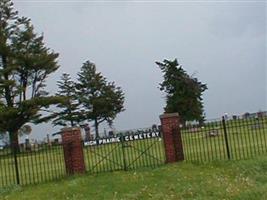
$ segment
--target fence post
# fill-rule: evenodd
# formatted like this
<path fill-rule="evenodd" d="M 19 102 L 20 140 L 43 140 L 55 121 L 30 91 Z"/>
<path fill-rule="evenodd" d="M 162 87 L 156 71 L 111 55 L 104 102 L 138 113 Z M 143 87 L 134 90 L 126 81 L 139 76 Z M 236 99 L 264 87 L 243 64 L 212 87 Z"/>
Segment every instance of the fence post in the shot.
<path fill-rule="evenodd" d="M 121 141 L 122 152 L 123 158 L 123 166 L 125 171 L 127 171 L 127 165 L 125 152 L 125 148 L 124 141 L 125 143 L 124 138 L 122 134 L 120 135 Z"/>
<path fill-rule="evenodd" d="M 162 131 L 163 138 L 165 150 L 166 159 L 166 163 L 170 163 L 184 160 L 184 156 L 183 149 L 181 134 L 180 129 L 179 114 L 177 113 L 170 113 L 161 115 L 160 116 Z"/>
<path fill-rule="evenodd" d="M 225 120 L 224 116 L 223 115 L 222 120 L 224 135 L 224 137 L 226 148 L 228 161 L 229 160 L 231 159 L 230 154 L 230 152 L 228 140 L 228 136 L 226 127 Z"/>
<path fill-rule="evenodd" d="M 62 133 L 62 141 L 64 153 L 64 157 L 66 169 L 67 174 L 72 175 L 70 174 L 80 173 L 84 173 L 85 171 L 85 166 L 83 149 L 82 140 L 80 129 L 81 128 L 77 128 L 73 127 L 74 128 L 65 128 L 61 129 Z"/>
<path fill-rule="evenodd" d="M 18 133 L 16 132 L 17 133 L 9 134 L 11 146 L 11 153 L 13 154 L 15 169 L 16 178 L 16 182 L 19 186 L 20 182 L 19 171 L 18 166 L 17 153 L 19 152 L 18 149 L 19 147 L 17 142 L 18 138 Z"/>

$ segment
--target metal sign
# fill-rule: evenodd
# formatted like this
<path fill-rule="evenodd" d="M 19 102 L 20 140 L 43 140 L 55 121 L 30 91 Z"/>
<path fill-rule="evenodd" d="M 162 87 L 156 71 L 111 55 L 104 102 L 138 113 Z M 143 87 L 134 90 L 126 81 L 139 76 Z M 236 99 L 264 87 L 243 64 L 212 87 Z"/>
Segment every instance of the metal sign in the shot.
<path fill-rule="evenodd" d="M 98 145 L 114 143 L 117 143 L 123 141 L 128 141 L 141 140 L 153 138 L 161 137 L 161 135 L 159 131 L 153 131 L 145 132 L 141 131 L 139 132 L 135 132 L 134 134 L 130 134 L 119 136 L 110 137 L 106 138 L 101 138 L 89 141 L 84 142 L 84 146 L 88 146 L 97 145 L 98 142 Z"/>

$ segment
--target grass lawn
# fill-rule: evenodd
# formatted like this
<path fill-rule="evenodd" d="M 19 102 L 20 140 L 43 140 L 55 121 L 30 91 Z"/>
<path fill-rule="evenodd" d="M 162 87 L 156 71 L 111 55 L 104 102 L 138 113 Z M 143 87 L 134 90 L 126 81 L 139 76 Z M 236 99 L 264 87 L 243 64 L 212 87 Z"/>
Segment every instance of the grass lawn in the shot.
<path fill-rule="evenodd" d="M 137 199 L 135 200 L 144 199 L 159 199 L 166 200 L 171 199 L 175 200 L 180 199 L 201 199 L 205 200 L 210 199 L 214 199 L 267 200 L 267 156 L 254 159 L 242 161 L 218 161 L 204 164 L 178 163 L 166 165 L 152 169 L 149 168 L 139 169 L 135 171 L 123 172 L 102 173 L 94 175 L 90 175 L 71 177 L 58 181 L 36 185 L 24 186 L 16 186 L 0 189 L 0 199 L 28 199 L 85 199 Z"/>

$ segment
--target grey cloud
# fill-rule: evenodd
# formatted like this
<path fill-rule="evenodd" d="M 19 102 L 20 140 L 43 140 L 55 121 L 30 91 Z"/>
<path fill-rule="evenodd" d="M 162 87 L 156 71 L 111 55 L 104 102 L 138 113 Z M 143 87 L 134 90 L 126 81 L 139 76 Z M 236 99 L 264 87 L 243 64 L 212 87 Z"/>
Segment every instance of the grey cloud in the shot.
<path fill-rule="evenodd" d="M 219 7 L 214 13 L 215 15 L 211 23 L 211 31 L 215 34 L 220 37 L 239 37 L 245 35 L 252 37 L 266 37 L 266 28 L 264 31 L 264 27 L 266 24 L 266 2 L 257 3 L 255 4 L 244 4 L 240 3 L 240 5 L 230 6 L 228 5 Z"/>
<path fill-rule="evenodd" d="M 179 61 L 190 74 L 197 72 L 196 76 L 202 81 L 208 84 L 209 89 L 204 95 L 205 111 L 208 118 L 218 117 L 225 112 L 232 114 L 239 114 L 247 111 L 251 112 L 260 109 L 267 109 L 266 54 L 266 8 L 265 3 L 226 3 L 222 4 L 208 3 L 133 3 L 129 2 L 123 3 L 69 3 L 41 3 L 33 2 L 29 4 L 22 1 L 16 0 L 15 4 L 20 13 L 31 18 L 38 32 L 44 32 L 46 43 L 52 48 L 60 53 L 60 60 L 61 68 L 49 79 L 48 86 L 49 91 L 56 92 L 55 84 L 63 72 L 68 72 L 74 77 L 84 61 L 88 59 L 96 63 L 98 69 L 110 80 L 114 81 L 124 89 L 126 96 L 126 111 L 119 115 L 115 122 L 116 129 L 127 129 L 148 126 L 159 122 L 158 116 L 163 112 L 164 102 L 164 94 L 159 91 L 158 85 L 162 80 L 162 74 L 154 63 L 165 58 L 173 59 L 177 57 Z M 45 125 L 47 132 L 53 131 L 50 125 Z M 40 130 L 41 126 L 37 126 L 34 131 Z"/>

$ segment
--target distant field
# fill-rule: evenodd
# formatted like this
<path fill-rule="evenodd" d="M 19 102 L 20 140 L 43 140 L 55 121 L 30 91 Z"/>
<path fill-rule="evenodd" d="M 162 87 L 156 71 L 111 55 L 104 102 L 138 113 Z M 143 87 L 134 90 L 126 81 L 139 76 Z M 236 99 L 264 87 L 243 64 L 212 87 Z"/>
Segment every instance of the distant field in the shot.
<path fill-rule="evenodd" d="M 143 200 L 147 199 L 160 200 L 177 200 L 181 199 L 192 200 L 212 200 L 216 199 L 239 200 L 267 200 L 267 157 L 260 157 L 254 160 L 236 161 L 215 161 L 210 163 L 200 164 L 194 164 L 185 162 L 166 165 L 153 169 L 145 168 L 127 172 L 123 172 L 103 173 L 95 175 L 90 175 L 71 177 L 58 181 L 43 184 L 27 186 L 23 187 L 19 186 L 12 186 L 4 189 L 0 189 L 0 199 L 7 200 L 30 200 L 44 200 L 49 199 L 54 200 L 58 199 L 81 200 L 91 199 L 98 200 L 106 199 L 117 200 Z"/>

